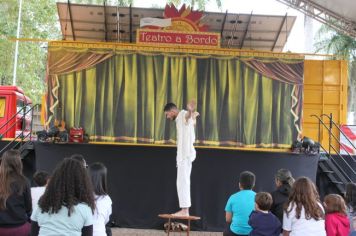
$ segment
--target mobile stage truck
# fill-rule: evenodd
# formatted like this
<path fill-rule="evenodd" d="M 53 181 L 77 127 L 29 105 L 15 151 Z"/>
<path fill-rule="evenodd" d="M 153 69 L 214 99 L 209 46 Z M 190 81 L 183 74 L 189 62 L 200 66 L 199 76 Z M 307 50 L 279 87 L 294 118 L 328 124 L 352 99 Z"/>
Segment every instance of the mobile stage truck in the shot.
<path fill-rule="evenodd" d="M 23 90 L 16 86 L 0 86 L 0 134 L 2 134 L 2 138 L 14 138 L 21 134 L 25 136 L 30 132 L 31 128 L 31 124 L 32 116 L 31 112 L 25 112 L 31 109 L 32 103 L 31 99 L 25 95 Z"/>
<path fill-rule="evenodd" d="M 138 19 L 144 15 L 144 9 L 58 3 L 64 41 L 50 42 L 48 46 L 47 97 L 47 123 L 64 120 L 68 130 L 73 127 L 83 127 L 90 138 L 90 144 L 67 144 L 35 143 L 36 168 L 51 171 L 65 157 L 75 153 L 83 153 L 88 163 L 100 161 L 108 167 L 109 194 L 113 200 L 113 219 L 120 227 L 149 228 L 160 228 L 164 223 L 156 216 L 160 213 L 175 212 L 178 207 L 176 189 L 176 151 L 175 142 L 176 136 L 174 124 L 166 122 L 163 109 L 166 102 L 175 102 L 179 108 L 183 108 L 191 98 L 197 101 L 197 110 L 200 114 L 196 128 L 196 141 L 197 157 L 193 165 L 191 180 L 192 208 L 191 213 L 202 218 L 193 227 L 205 230 L 221 230 L 225 227 L 224 207 L 229 196 L 238 190 L 238 176 L 241 171 L 250 170 L 257 176 L 255 191 L 271 191 L 275 189 L 274 175 L 279 168 L 289 168 L 294 176 L 307 176 L 316 181 L 319 154 L 291 153 L 292 142 L 304 136 L 321 141 L 324 146 L 329 145 L 330 135 L 318 129 L 319 120 L 310 116 L 333 113 L 334 121 L 338 124 L 346 123 L 347 97 L 347 62 L 338 60 L 309 60 L 306 54 L 282 53 L 283 41 L 289 35 L 284 30 L 293 19 L 238 14 L 206 13 L 204 20 L 212 26 L 218 25 L 220 30 L 213 32 L 200 32 L 207 28 L 199 20 L 204 13 L 197 13 L 189 9 L 155 9 L 146 9 L 149 13 L 154 10 L 154 16 L 163 15 L 172 19 L 162 22 L 170 25 L 165 28 L 138 28 Z M 231 41 L 241 48 L 256 42 L 257 49 L 264 42 L 269 43 L 264 51 L 228 48 Z M 278 21 L 276 34 L 264 41 L 259 38 L 269 31 L 264 28 Z M 115 25 L 104 33 L 101 29 L 92 31 L 98 24 L 87 24 L 88 30 L 83 31 L 84 22 L 103 22 L 102 29 Z M 102 37 L 108 42 L 83 42 L 95 36 Z M 116 43 L 127 36 L 131 43 Z M 231 33 L 237 26 L 247 29 Z M 72 20 L 68 10 L 75 16 Z M 113 42 L 107 40 L 117 36 Z M 135 36 L 136 30 L 136 43 L 132 43 Z"/>

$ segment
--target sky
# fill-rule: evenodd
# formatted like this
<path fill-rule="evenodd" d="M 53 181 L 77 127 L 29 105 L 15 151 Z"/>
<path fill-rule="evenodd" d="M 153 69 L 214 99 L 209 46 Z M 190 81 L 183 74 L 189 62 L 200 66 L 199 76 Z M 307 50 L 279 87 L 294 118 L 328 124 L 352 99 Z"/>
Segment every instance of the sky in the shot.
<path fill-rule="evenodd" d="M 286 13 L 291 16 L 298 16 L 295 22 L 291 33 L 287 41 L 284 51 L 298 52 L 299 53 L 308 52 L 312 53 L 314 49 L 310 46 L 305 44 L 305 40 L 309 42 L 315 37 L 312 35 L 305 39 L 304 31 L 304 15 L 298 11 L 283 4 L 275 0 L 222 0 L 222 8 L 221 12 L 225 12 L 227 9 L 229 13 L 245 13 L 250 14 L 252 10 L 254 15 L 255 14 L 282 15 L 283 17 Z M 160 6 L 164 6 L 165 2 L 164 0 L 134 0 L 134 7 L 145 7 Z M 209 4 L 206 6 L 205 10 L 211 12 L 215 12 L 220 11 L 217 6 L 214 0 L 210 0 Z M 313 35 L 315 33 L 320 24 L 312 19 L 313 25 Z"/>

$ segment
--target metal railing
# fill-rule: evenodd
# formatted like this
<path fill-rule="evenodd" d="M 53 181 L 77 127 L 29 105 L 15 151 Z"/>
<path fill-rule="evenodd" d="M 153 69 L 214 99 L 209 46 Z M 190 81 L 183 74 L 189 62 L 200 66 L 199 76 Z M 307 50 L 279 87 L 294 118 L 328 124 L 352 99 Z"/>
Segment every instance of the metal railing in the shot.
<path fill-rule="evenodd" d="M 355 176 L 356 178 L 356 172 L 350 164 L 345 157 L 348 157 L 351 162 L 356 163 L 355 156 L 351 155 L 346 149 L 345 151 L 346 155 L 342 155 L 339 151 L 338 148 L 333 145 L 333 141 L 339 145 L 340 148 L 344 145 L 339 141 L 339 138 L 332 132 L 334 127 L 335 129 L 340 132 L 340 136 L 343 135 L 353 148 L 356 150 L 356 147 L 340 128 L 339 125 L 334 122 L 332 118 L 332 114 L 328 115 L 323 113 L 319 118 L 317 115 L 311 115 L 311 117 L 317 118 L 319 123 L 318 132 L 318 141 L 321 147 L 325 153 L 327 158 L 332 161 L 339 171 L 347 181 L 352 182 Z M 329 142 L 328 149 L 324 147 L 321 142 L 321 127 L 328 131 Z M 329 120 L 328 124 L 324 124 L 323 117 L 325 117 Z M 352 176 L 347 173 L 348 171 Z M 332 150 L 334 153 L 336 154 L 332 154 Z M 344 166 L 341 166 L 341 162 L 342 164 Z"/>
<path fill-rule="evenodd" d="M 0 130 L 10 124 L 11 124 L 5 131 L 0 134 L 0 137 L 3 138 L 5 134 L 7 134 L 18 122 L 22 122 L 21 131 L 17 136 L 15 131 L 15 138 L 1 149 L 0 152 L 0 156 L 7 150 L 11 148 L 12 149 L 20 148 L 22 146 L 27 142 L 32 140 L 33 117 L 33 112 L 35 108 L 39 107 L 40 104 L 36 104 L 31 107 L 31 108 L 27 110 L 27 107 L 23 107 L 7 121 L 7 122 L 0 126 Z M 31 121 L 29 129 L 29 133 L 25 134 L 26 130 L 26 116 L 30 111 L 31 113 Z M 17 121 L 17 115 L 20 115 L 18 114 L 22 114 L 21 119 Z"/>

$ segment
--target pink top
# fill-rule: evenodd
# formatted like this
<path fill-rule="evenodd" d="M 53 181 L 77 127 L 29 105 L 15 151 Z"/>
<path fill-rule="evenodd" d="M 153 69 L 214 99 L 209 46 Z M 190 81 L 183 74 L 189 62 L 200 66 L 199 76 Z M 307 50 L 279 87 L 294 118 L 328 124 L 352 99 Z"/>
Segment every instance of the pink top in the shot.
<path fill-rule="evenodd" d="M 339 213 L 330 213 L 326 215 L 325 220 L 325 229 L 326 227 L 327 236 L 348 236 L 350 231 L 350 224 L 347 216 Z"/>

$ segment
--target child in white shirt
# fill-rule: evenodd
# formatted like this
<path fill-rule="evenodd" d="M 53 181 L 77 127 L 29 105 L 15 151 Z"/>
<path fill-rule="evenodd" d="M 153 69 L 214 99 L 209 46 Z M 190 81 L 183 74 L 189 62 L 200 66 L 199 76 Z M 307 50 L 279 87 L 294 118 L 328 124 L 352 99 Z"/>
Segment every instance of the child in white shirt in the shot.
<path fill-rule="evenodd" d="M 32 205 L 33 209 L 37 207 L 38 202 L 40 198 L 44 193 L 50 176 L 48 172 L 44 171 L 38 171 L 33 175 L 33 179 L 36 185 L 35 187 L 31 187 L 31 189 Z"/>
<path fill-rule="evenodd" d="M 319 199 L 319 195 L 313 183 L 308 177 L 302 177 L 297 179 L 293 186 L 283 214 L 283 236 L 326 236 L 324 216 L 324 211 Z"/>
<path fill-rule="evenodd" d="M 95 203 L 96 207 L 94 212 L 93 221 L 93 236 L 107 236 L 106 229 L 106 225 L 109 221 L 110 216 L 112 212 L 112 201 L 107 192 L 107 168 L 101 163 L 94 163 L 89 166 L 89 173 L 94 191 Z"/>

